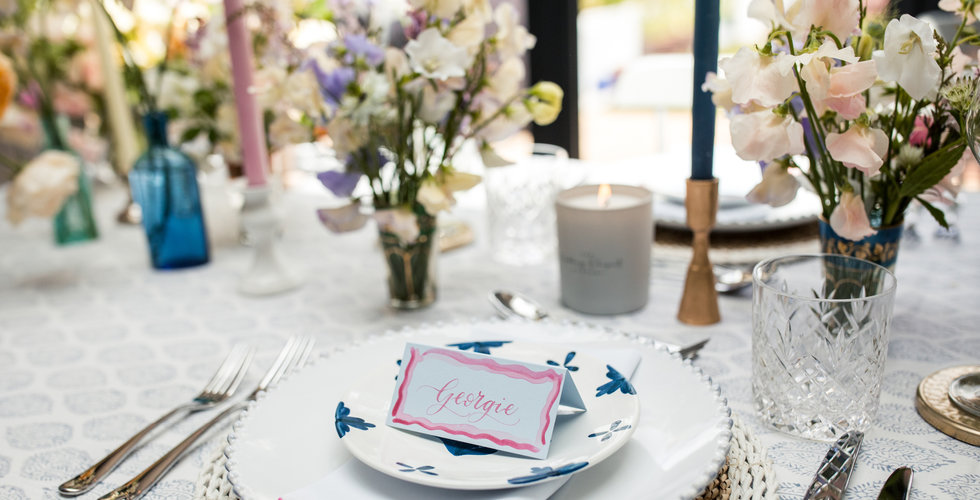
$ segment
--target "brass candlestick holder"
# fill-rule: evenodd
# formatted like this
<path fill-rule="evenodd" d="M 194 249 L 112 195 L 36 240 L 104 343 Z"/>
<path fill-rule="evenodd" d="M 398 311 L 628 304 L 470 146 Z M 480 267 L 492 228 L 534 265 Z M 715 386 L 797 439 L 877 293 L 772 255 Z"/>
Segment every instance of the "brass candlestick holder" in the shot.
<path fill-rule="evenodd" d="M 688 227 L 693 231 L 692 249 L 693 255 L 687 272 L 684 289 L 677 317 L 681 322 L 692 325 L 707 325 L 719 322 L 720 318 L 714 272 L 708 256 L 710 230 L 715 224 L 718 205 L 718 179 L 704 180 L 687 179 L 685 203 Z"/>

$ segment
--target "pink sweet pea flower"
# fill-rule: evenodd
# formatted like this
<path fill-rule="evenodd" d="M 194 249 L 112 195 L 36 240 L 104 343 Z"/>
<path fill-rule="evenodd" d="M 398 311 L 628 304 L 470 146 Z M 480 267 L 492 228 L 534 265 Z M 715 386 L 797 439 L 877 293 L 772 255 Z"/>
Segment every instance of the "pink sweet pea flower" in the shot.
<path fill-rule="evenodd" d="M 909 144 L 916 147 L 927 147 L 931 146 L 931 139 L 929 136 L 929 130 L 933 121 L 931 117 L 919 115 L 920 116 L 916 116 L 913 129 L 909 137 Z"/>
<path fill-rule="evenodd" d="M 830 79 L 826 103 L 827 107 L 837 112 L 842 118 L 850 120 L 858 118 L 865 110 L 866 104 L 863 92 L 872 86 L 877 78 L 876 66 L 874 61 L 864 61 L 830 69 Z"/>
<path fill-rule="evenodd" d="M 853 192 L 843 192 L 840 197 L 839 203 L 832 213 L 829 222 L 832 229 L 841 237 L 854 241 L 858 241 L 866 237 L 876 234 L 877 231 L 871 228 L 870 223 L 863 200 Z"/>
<path fill-rule="evenodd" d="M 843 163 L 845 167 L 858 169 L 869 176 L 874 176 L 879 172 L 888 149 L 888 137 L 882 130 L 859 125 L 855 125 L 842 134 L 834 133 L 828 133 L 826 139 L 826 147 L 832 158 Z"/>

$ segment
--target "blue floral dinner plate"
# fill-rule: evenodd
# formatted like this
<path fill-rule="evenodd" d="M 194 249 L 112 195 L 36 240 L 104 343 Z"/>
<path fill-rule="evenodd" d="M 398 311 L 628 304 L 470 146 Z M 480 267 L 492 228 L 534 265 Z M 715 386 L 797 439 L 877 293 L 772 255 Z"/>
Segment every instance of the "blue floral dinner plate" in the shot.
<path fill-rule="evenodd" d="M 555 424 L 550 451 L 545 459 L 534 459 L 478 446 L 414 433 L 385 425 L 402 351 L 390 352 L 387 360 L 379 353 L 380 366 L 355 382 L 339 403 L 335 412 L 337 434 L 353 456 L 374 469 L 399 479 L 434 487 L 473 490 L 501 489 L 542 483 L 585 470 L 608 458 L 628 442 L 639 422 L 640 404 L 633 387 L 624 375 L 607 363 L 623 365 L 618 355 L 615 359 L 602 360 L 560 345 L 546 345 L 488 338 L 481 341 L 455 342 L 450 339 L 441 344 L 452 348 L 487 353 L 496 357 L 539 364 L 563 365 L 568 369 L 587 408 L 586 412 L 559 416 Z M 634 368 L 639 356 L 635 354 L 624 370 Z"/>
<path fill-rule="evenodd" d="M 396 361 L 407 342 L 427 344 L 457 344 L 468 349 L 495 352 L 495 347 L 480 340 L 506 341 L 554 346 L 552 362 L 582 368 L 585 353 L 596 353 L 603 349 L 623 349 L 639 354 L 641 360 L 629 381 L 642 408 L 637 425 L 604 421 L 582 428 L 593 445 L 611 444 L 626 432 L 634 432 L 625 445 L 600 463 L 578 469 L 579 460 L 574 457 L 566 463 L 527 459 L 525 471 L 503 479 L 535 485 L 517 490 L 521 492 L 546 489 L 553 500 L 586 500 L 596 498 L 646 498 L 654 491 L 659 500 L 683 500 L 695 497 L 715 478 L 728 453 L 731 430 L 730 410 L 716 385 L 695 366 L 653 345 L 648 339 L 594 326 L 574 323 L 476 320 L 416 327 L 379 334 L 332 352 L 282 381 L 251 404 L 234 426 L 225 449 L 227 478 L 241 500 L 276 499 L 314 485 L 369 487 L 390 493 L 373 498 L 408 497 L 409 490 L 419 493 L 411 498 L 497 498 L 507 490 L 443 490 L 432 493 L 424 486 L 400 481 L 376 471 L 354 458 L 343 443 L 354 436 L 380 432 L 385 423 L 373 420 L 366 408 L 346 397 L 359 376 L 371 376 L 378 365 L 389 368 L 392 385 L 397 371 Z M 396 459 L 394 474 L 424 476 L 442 475 L 436 464 L 417 460 L 415 455 Z M 452 443 L 433 446 L 434 456 L 460 458 L 496 458 Z M 577 382 L 581 396 L 600 401 L 613 395 L 595 397 L 599 384 Z M 545 480 L 553 476 L 570 480 L 554 492 L 557 482 Z M 364 498 L 362 493 L 333 497 Z M 607 388 L 621 392 L 618 381 Z"/>

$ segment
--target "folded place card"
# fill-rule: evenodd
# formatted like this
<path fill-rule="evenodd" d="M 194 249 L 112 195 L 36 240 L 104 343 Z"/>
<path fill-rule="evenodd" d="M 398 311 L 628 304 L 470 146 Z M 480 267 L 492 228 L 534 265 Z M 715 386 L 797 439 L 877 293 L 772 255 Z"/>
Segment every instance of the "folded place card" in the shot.
<path fill-rule="evenodd" d="M 583 410 L 585 406 L 565 367 L 533 364 L 486 355 L 417 344 L 407 344 L 387 418 L 388 426 L 468 443 L 535 458 L 546 458 L 550 446 L 559 404 Z"/>

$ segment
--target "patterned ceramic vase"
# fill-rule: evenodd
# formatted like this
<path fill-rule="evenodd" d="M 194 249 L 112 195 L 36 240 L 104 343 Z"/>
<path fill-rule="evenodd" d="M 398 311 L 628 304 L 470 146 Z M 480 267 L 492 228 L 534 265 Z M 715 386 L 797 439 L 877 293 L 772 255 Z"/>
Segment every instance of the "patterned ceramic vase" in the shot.
<path fill-rule="evenodd" d="M 92 212 L 91 189 L 88 177 L 83 167 L 78 177 L 78 190 L 67 198 L 59 211 L 54 218 L 54 233 L 57 244 L 64 245 L 92 240 L 98 238 L 98 231 Z M 78 156 L 69 146 L 64 134 L 55 117 L 41 112 L 41 122 L 44 132 L 46 149 L 62 151 Z"/>
<path fill-rule="evenodd" d="M 438 249 L 435 217 L 422 212 L 404 217 L 385 217 L 376 215 L 381 243 L 388 274 L 389 302 L 394 309 L 410 310 L 425 307 L 433 303 L 437 295 L 437 263 Z M 385 210 L 381 212 L 396 214 L 396 210 Z"/>
<path fill-rule="evenodd" d="M 854 257 L 877 263 L 893 271 L 894 268 L 903 231 L 903 222 L 889 227 L 878 229 L 877 233 L 858 241 L 849 240 L 838 235 L 829 224 L 821 218 L 819 222 L 819 230 L 821 249 L 823 253 L 842 255 Z"/>
<path fill-rule="evenodd" d="M 147 237 L 153 267 L 159 269 L 172 269 L 201 265 L 209 262 L 209 251 L 196 175 L 196 166 L 190 158 L 178 150 L 169 146 L 166 133 L 167 115 L 157 112 L 148 114 L 143 118 L 148 141 L 148 149 L 136 162 L 129 175 L 130 185 L 134 201 L 141 206 L 143 224 Z"/>

